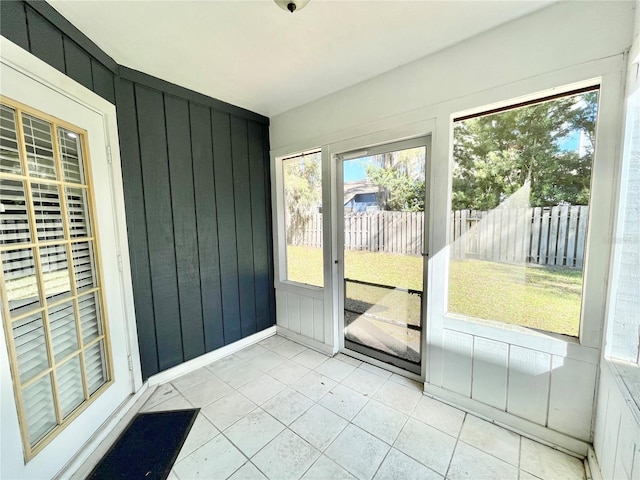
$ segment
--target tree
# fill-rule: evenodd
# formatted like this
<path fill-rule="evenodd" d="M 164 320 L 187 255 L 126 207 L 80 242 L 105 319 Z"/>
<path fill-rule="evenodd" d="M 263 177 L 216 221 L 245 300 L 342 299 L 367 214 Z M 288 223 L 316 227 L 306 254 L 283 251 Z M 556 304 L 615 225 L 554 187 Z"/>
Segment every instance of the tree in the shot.
<path fill-rule="evenodd" d="M 456 122 L 454 129 L 454 160 L 452 209 L 493 209 L 520 188 L 529 179 L 531 188 L 530 201 L 531 206 L 550 206 L 562 204 L 587 205 L 589 197 L 595 128 L 597 113 L 597 91 L 581 94 Z M 567 150 L 564 146 L 572 135 L 579 135 L 583 140 L 583 148 L 578 151 Z"/>
<path fill-rule="evenodd" d="M 316 153 L 288 159 L 283 161 L 284 175 L 284 188 L 286 212 L 287 244 L 294 244 L 298 236 L 304 232 L 307 223 L 313 213 L 317 213 L 317 208 L 321 198 L 321 186 L 320 153 Z"/>
<path fill-rule="evenodd" d="M 424 146 L 416 148 L 404 150 L 378 155 L 374 158 L 374 162 L 367 165 L 366 170 L 367 180 L 381 188 L 378 197 L 379 207 L 384 210 L 395 211 L 424 211 L 425 195 L 424 169 L 425 155 Z"/>

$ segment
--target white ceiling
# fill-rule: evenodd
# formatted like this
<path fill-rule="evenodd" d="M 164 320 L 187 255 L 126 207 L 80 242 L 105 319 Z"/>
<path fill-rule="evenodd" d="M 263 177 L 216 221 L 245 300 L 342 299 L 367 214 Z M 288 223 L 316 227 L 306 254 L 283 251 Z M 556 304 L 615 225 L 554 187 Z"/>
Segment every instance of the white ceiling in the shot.
<path fill-rule="evenodd" d="M 293 14 L 283 11 L 271 0 L 189 1 L 89 1 L 47 0 L 64 16 L 120 64 L 268 116 L 273 116 L 422 57 L 553 3 L 549 1 L 412 1 L 394 0 L 380 1 L 312 0 L 304 9 Z"/>

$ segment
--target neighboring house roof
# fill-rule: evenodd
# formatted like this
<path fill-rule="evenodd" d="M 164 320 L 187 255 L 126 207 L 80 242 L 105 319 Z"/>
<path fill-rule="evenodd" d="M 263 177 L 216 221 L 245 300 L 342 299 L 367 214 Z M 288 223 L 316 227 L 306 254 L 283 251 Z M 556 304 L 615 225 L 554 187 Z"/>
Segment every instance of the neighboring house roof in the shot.
<path fill-rule="evenodd" d="M 357 181 L 353 182 L 344 182 L 344 205 L 348 204 L 356 195 L 361 194 L 377 193 L 380 191 L 380 187 L 377 185 L 369 183 L 365 181 Z"/>

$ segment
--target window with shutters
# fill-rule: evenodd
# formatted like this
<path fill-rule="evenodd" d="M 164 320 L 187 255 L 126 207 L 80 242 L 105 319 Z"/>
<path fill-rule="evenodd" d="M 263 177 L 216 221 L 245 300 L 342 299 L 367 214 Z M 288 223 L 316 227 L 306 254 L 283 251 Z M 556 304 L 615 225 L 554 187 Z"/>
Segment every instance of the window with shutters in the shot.
<path fill-rule="evenodd" d="M 26 458 L 30 458 L 107 388 L 111 381 L 110 357 L 97 252 L 97 236 L 91 201 L 92 197 L 86 131 L 2 97 L 0 101 L 0 238 L 2 313 Z"/>

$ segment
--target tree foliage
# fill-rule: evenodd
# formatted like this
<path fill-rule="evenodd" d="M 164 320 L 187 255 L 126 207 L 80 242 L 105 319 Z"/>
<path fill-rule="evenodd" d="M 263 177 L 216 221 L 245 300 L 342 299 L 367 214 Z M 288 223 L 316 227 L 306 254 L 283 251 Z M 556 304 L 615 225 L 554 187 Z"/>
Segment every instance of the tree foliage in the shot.
<path fill-rule="evenodd" d="M 379 209 L 391 211 L 424 211 L 425 195 L 424 168 L 425 152 L 423 147 L 413 148 L 376 156 L 373 163 L 369 163 L 366 168 L 367 181 L 381 187 L 378 197 Z"/>
<path fill-rule="evenodd" d="M 288 159 L 283 162 L 284 174 L 284 188 L 286 212 L 287 243 L 294 243 L 296 236 L 304 232 L 306 224 L 313 213 L 317 213 L 317 207 L 320 203 L 321 197 L 321 184 L 320 153 Z"/>
<path fill-rule="evenodd" d="M 452 209 L 493 209 L 530 180 L 530 202 L 531 206 L 576 205 L 587 205 L 589 197 L 597 106 L 597 91 L 582 94 L 456 122 L 454 128 L 454 160 Z M 581 135 L 584 141 L 580 151 L 572 151 L 563 147 L 571 135 Z"/>

